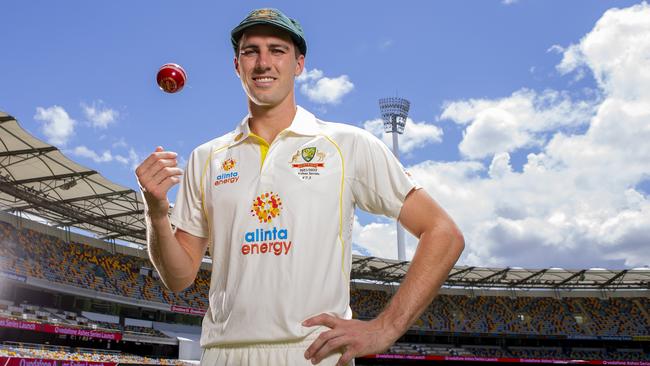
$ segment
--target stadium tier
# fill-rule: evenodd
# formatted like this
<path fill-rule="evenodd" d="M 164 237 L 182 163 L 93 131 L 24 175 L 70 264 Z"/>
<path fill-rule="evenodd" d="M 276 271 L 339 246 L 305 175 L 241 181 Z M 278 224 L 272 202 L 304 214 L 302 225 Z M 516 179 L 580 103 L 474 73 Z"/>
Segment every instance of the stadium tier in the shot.
<path fill-rule="evenodd" d="M 114 323 L 105 321 L 101 321 L 94 319 L 90 319 L 73 311 L 69 311 L 25 303 L 15 304 L 11 301 L 0 299 L 0 319 L 11 320 L 22 323 L 49 324 L 77 329 L 84 329 L 109 333 L 119 332 L 124 334 L 141 335 L 150 337 L 169 338 L 166 334 L 150 326 L 148 327 L 129 324 L 121 325 L 118 318 Z"/>
<path fill-rule="evenodd" d="M 17 275 L 32 277 L 93 290 L 99 292 L 163 303 L 171 303 L 181 306 L 204 309 L 207 305 L 206 295 L 209 285 L 209 272 L 202 270 L 193 286 L 179 294 L 166 290 L 162 284 L 151 276 L 140 275 L 142 269 L 151 267 L 150 263 L 143 259 L 119 254 L 113 254 L 105 250 L 74 242 L 66 243 L 61 239 L 26 229 L 17 231 L 8 223 L 0 223 L 0 237 L 3 244 L 0 248 L 0 267 Z"/>
<path fill-rule="evenodd" d="M 578 298 L 524 297 L 440 295 L 415 324 L 416 328 L 450 332 L 473 333 L 512 333 L 516 334 L 614 336 L 623 334 L 631 336 L 650 336 L 650 322 L 648 312 L 650 302 L 647 297 L 598 299 L 592 297 Z M 201 270 L 194 285 L 181 293 L 174 293 L 168 290 L 150 272 L 141 270 L 151 266 L 145 259 L 128 256 L 79 243 L 69 242 L 28 229 L 17 230 L 8 223 L 0 222 L 0 268 L 19 276 L 27 276 L 115 295 L 204 310 L 208 304 L 209 271 Z M 378 315 L 390 298 L 386 291 L 357 289 L 353 287 L 351 293 L 352 308 L 357 318 L 372 318 Z"/>
<path fill-rule="evenodd" d="M 492 358 L 506 359 L 585 360 L 603 360 L 650 361 L 650 357 L 641 348 L 631 349 L 609 349 L 596 347 L 565 349 L 561 347 L 513 347 L 469 345 L 410 343 L 399 342 L 389 348 L 387 354 L 423 356 L 463 357 L 468 358 L 478 357 L 487 359 Z M 119 331 L 126 335 L 137 334 L 160 338 L 171 338 L 159 330 L 150 327 L 114 324 L 88 319 L 74 312 L 42 307 L 26 303 L 16 304 L 3 299 L 0 303 L 0 318 L 39 324 L 48 323 L 62 326 L 106 332 Z M 87 349 L 83 352 L 66 347 L 30 345 L 16 342 L 8 342 L 0 346 L 0 356 L 11 357 L 24 357 L 48 359 L 60 359 L 99 362 L 107 362 L 153 364 L 183 364 L 179 361 L 124 354 L 118 351 L 102 351 Z M 369 299 L 377 295 L 368 295 Z"/>

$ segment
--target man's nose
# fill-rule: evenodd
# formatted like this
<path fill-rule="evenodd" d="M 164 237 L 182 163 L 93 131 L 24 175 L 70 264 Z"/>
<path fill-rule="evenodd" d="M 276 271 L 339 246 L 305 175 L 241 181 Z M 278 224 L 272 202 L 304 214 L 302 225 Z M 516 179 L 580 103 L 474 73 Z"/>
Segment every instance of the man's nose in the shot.
<path fill-rule="evenodd" d="M 271 63 L 270 54 L 269 52 L 265 50 L 261 50 L 258 55 L 256 66 L 259 69 L 265 69 L 269 68 Z"/>

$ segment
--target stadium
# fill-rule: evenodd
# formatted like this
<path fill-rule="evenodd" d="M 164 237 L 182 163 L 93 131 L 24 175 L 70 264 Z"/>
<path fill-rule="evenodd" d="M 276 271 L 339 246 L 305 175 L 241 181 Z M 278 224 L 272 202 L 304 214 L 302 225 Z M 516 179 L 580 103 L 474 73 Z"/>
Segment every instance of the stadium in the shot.
<path fill-rule="evenodd" d="M 64 156 L 57 148 L 33 137 L 10 115 L 0 112 L 0 279 L 0 365 L 43 365 L 196 364 L 200 356 L 199 340 L 201 319 L 208 304 L 209 258 L 205 259 L 194 286 L 176 295 L 165 289 L 147 258 L 143 204 L 137 192 L 109 181 L 96 171 L 87 169 Z M 650 272 L 647 268 L 623 270 L 592 269 L 568 270 L 557 268 L 534 269 L 457 266 L 452 270 L 440 294 L 405 335 L 386 352 L 357 359 L 357 365 L 491 364 L 500 363 L 650 365 Z M 410 263 L 372 257 L 354 256 L 350 290 L 354 318 L 370 319 L 378 315 L 399 285 Z"/>

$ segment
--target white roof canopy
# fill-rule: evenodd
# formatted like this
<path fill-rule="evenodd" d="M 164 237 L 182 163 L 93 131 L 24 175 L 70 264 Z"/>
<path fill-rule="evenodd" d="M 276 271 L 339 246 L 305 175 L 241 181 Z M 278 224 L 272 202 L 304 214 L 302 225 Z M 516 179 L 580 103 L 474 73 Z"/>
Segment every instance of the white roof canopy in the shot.
<path fill-rule="evenodd" d="M 117 239 L 142 244 L 146 244 L 145 227 L 143 216 L 143 203 L 138 193 L 131 189 L 114 183 L 103 177 L 96 171 L 88 169 L 69 159 L 55 147 L 39 140 L 24 130 L 12 116 L 0 111 L 0 209 L 9 212 L 25 212 L 44 218 L 58 226 L 65 227 L 77 227 L 94 233 L 101 239 Z"/>

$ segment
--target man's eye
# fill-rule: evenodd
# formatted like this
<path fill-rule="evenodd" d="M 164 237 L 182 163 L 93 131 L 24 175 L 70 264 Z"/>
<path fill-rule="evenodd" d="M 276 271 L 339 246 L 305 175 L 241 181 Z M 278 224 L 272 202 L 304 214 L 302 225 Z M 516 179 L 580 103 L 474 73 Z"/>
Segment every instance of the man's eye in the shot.
<path fill-rule="evenodd" d="M 257 51 L 256 50 L 248 49 L 249 50 L 244 50 L 240 52 L 240 54 L 245 56 L 249 55 L 253 55 L 257 53 Z"/>
<path fill-rule="evenodd" d="M 282 49 L 273 49 L 270 51 L 274 54 L 283 54 L 286 52 Z"/>

